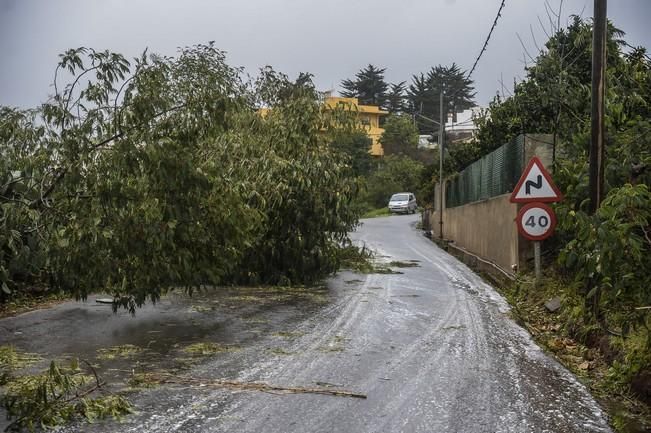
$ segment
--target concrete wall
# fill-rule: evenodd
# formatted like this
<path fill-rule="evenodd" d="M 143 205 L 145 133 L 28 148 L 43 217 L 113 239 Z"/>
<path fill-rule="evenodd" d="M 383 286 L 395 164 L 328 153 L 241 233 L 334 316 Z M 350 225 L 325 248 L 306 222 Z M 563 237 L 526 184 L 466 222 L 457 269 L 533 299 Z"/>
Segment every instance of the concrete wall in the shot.
<path fill-rule="evenodd" d="M 507 272 L 513 272 L 515 266 L 519 269 L 525 269 L 527 265 L 527 259 L 531 258 L 533 249 L 532 243 L 519 235 L 515 221 L 520 206 L 509 202 L 510 193 L 452 208 L 446 208 L 444 190 L 443 195 L 443 238 L 452 241 L 454 245 L 495 264 Z M 546 167 L 550 168 L 552 159 L 551 136 L 543 134 L 524 135 L 524 163 L 528 162 L 533 156 L 538 156 Z M 440 237 L 439 210 L 439 185 L 435 189 L 435 202 L 432 209 L 424 219 L 424 223 L 429 222 L 433 237 Z"/>
<path fill-rule="evenodd" d="M 455 245 L 494 263 L 506 271 L 513 272 L 512 265 L 520 266 L 520 249 L 519 236 L 514 220 L 518 211 L 518 205 L 509 202 L 510 193 L 486 200 L 444 210 L 443 217 L 443 228 L 444 238 L 452 240 Z M 430 219 L 434 236 L 439 236 L 439 214 L 435 211 L 431 214 Z"/>
<path fill-rule="evenodd" d="M 538 156 L 541 161 L 546 168 L 550 169 L 553 158 L 553 136 L 549 134 L 524 134 L 524 161 L 525 165 L 534 156 Z"/>

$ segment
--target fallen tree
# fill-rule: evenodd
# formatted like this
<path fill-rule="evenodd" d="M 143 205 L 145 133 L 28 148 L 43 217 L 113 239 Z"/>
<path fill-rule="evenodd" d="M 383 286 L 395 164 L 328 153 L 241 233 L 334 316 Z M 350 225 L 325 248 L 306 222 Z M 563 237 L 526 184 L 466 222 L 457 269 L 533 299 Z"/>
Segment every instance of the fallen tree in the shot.
<path fill-rule="evenodd" d="M 63 290 L 80 299 L 97 290 L 112 292 L 118 305 L 134 310 L 148 299 L 155 301 L 170 287 L 194 288 L 239 282 L 300 283 L 313 281 L 339 268 L 338 248 L 358 219 L 353 202 L 359 188 L 347 156 L 328 145 L 333 135 L 355 129 L 349 114 L 322 108 L 307 74 L 295 83 L 267 68 L 256 83 L 242 83 L 239 71 L 227 65 L 223 53 L 210 44 L 183 48 L 176 59 L 144 53 L 131 64 L 120 54 L 78 48 L 62 54 L 54 75 L 54 94 L 38 108 L 27 110 L 0 107 L 0 296 L 5 300 L 30 287 L 43 286 Z M 269 116 L 261 116 L 257 110 L 261 102 L 274 109 Z"/>

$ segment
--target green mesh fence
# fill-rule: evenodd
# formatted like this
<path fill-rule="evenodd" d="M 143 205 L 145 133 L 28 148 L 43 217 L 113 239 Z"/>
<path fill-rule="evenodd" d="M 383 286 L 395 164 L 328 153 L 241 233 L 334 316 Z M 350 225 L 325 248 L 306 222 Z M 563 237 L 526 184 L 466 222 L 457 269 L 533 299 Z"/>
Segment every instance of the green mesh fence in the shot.
<path fill-rule="evenodd" d="M 519 136 L 510 142 L 504 145 L 465 168 L 457 177 L 448 182 L 446 190 L 446 207 L 450 208 L 476 201 L 483 200 L 509 192 L 515 187 L 524 168 L 525 143 L 524 136 Z"/>

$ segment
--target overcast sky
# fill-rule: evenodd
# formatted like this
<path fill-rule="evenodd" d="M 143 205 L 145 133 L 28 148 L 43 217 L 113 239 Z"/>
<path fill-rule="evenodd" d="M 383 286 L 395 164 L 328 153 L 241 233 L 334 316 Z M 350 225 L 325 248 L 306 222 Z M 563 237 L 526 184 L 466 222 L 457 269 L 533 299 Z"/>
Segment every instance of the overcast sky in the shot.
<path fill-rule="evenodd" d="M 148 47 L 150 51 L 172 55 L 177 47 L 215 40 L 217 47 L 226 51 L 230 66 L 243 66 L 251 75 L 266 64 L 293 77 L 300 71 L 313 72 L 318 89 L 337 89 L 341 80 L 352 76 L 368 63 L 387 68 L 386 77 L 389 82 L 409 81 L 412 74 L 427 71 L 431 66 L 455 62 L 465 69 L 471 67 L 487 35 L 501 0 L 145 0 L 0 0 L 0 105 L 33 106 L 45 100 L 51 89 L 50 85 L 58 54 L 69 48 L 83 46 L 120 52 L 132 58 Z M 536 51 L 534 38 L 540 46 L 546 39 L 539 20 L 549 29 L 544 0 L 507 0 L 502 16 L 473 77 L 476 83 L 478 104 L 485 105 L 501 88 L 500 80 L 512 87 L 513 79 L 524 76 L 523 52 L 517 33 L 533 56 Z M 615 25 L 625 31 L 628 43 L 651 47 L 651 0 L 610 0 L 608 14 Z M 592 16 L 593 0 L 564 0 L 561 21 L 566 24 L 568 15 Z M 547 0 L 557 11 L 560 0 Z"/>

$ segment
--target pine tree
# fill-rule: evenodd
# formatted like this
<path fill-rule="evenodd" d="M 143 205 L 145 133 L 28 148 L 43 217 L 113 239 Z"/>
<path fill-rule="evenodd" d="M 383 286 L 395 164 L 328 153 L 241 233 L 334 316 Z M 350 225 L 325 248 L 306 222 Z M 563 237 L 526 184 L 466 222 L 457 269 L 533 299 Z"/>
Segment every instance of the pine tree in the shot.
<path fill-rule="evenodd" d="M 406 111 L 405 100 L 406 81 L 401 82 L 396 84 L 391 84 L 389 92 L 387 96 L 387 110 L 391 114 L 398 114 L 402 113 Z"/>
<path fill-rule="evenodd" d="M 408 108 L 409 112 L 416 115 L 418 127 L 421 133 L 430 133 L 438 128 L 434 123 L 418 117 L 418 114 L 438 121 L 440 117 L 440 95 L 443 90 L 447 113 L 455 113 L 474 106 L 474 98 L 475 94 L 472 80 L 466 77 L 464 72 L 454 63 L 450 66 L 439 65 L 431 68 L 426 75 L 422 73 L 412 76 L 412 82 L 407 90 Z"/>
<path fill-rule="evenodd" d="M 341 85 L 344 90 L 340 92 L 343 97 L 350 98 L 358 98 L 359 94 L 357 87 L 357 82 L 349 79 L 344 79 L 346 80 L 342 80 Z"/>
<path fill-rule="evenodd" d="M 354 80 L 348 79 L 343 80 L 341 84 L 344 90 L 340 94 L 345 97 L 353 97 L 358 98 L 360 104 L 369 105 L 375 105 L 386 109 L 388 84 L 384 80 L 384 73 L 387 68 L 377 68 L 370 63 L 368 66 L 357 73 Z"/>
<path fill-rule="evenodd" d="M 452 113 L 456 117 L 456 113 L 474 106 L 474 97 L 477 92 L 474 92 L 473 81 L 465 76 L 465 72 L 460 69 L 454 62 L 451 66 L 445 67 L 440 65 L 431 69 L 427 75 L 427 80 L 430 88 L 438 93 L 436 100 L 440 97 L 440 91 L 443 90 L 448 113 Z"/>

